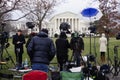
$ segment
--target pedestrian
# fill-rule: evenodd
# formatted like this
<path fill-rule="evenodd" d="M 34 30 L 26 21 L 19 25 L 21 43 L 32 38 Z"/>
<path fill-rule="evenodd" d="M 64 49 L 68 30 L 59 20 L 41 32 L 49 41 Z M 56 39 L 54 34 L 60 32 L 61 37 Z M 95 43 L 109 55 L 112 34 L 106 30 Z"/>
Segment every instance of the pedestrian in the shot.
<path fill-rule="evenodd" d="M 76 32 L 72 35 L 74 36 L 72 37 L 70 42 L 71 48 L 73 51 L 73 55 L 75 63 L 76 61 L 76 65 L 78 68 L 81 64 L 80 60 L 81 54 L 84 50 L 84 43 L 83 39 L 79 36 L 78 32 Z"/>
<path fill-rule="evenodd" d="M 68 48 L 70 48 L 70 45 L 67 39 L 66 33 L 65 32 L 61 32 L 59 38 L 55 41 L 56 45 L 57 53 L 57 60 L 59 64 L 60 67 L 60 71 L 64 70 L 63 69 L 63 65 L 68 61 Z"/>
<path fill-rule="evenodd" d="M 22 57 L 24 50 L 23 51 L 23 46 L 25 43 L 25 38 L 23 34 L 22 35 L 22 30 L 18 30 L 16 34 L 16 35 L 13 36 L 13 42 L 12 42 L 14 46 L 14 48 L 16 59 L 17 66 L 15 67 L 19 68 L 22 67 Z"/>
<path fill-rule="evenodd" d="M 48 36 L 48 30 L 46 29 L 42 29 L 36 36 L 32 38 L 27 48 L 29 53 L 32 53 L 32 70 L 40 70 L 46 72 L 48 72 L 48 65 L 49 65 L 51 60 L 54 58 L 55 52 L 55 47 L 53 42 L 52 39 L 51 40 Z"/>
<path fill-rule="evenodd" d="M 106 38 L 104 33 L 103 32 L 99 40 L 100 48 L 100 52 L 101 54 L 100 59 L 101 57 L 101 62 L 104 63 L 105 61 L 105 54 L 107 50 L 107 38 Z"/>

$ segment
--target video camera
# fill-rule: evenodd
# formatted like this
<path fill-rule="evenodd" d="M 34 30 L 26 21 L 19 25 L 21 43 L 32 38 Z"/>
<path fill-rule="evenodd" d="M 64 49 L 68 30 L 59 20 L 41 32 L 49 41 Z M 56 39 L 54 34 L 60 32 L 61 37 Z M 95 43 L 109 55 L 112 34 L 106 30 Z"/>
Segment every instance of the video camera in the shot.
<path fill-rule="evenodd" d="M 0 44 L 2 45 L 6 45 L 4 44 L 9 42 L 8 41 L 9 36 L 7 32 L 0 32 Z"/>
<path fill-rule="evenodd" d="M 118 32 L 116 36 L 116 39 L 119 40 L 120 40 L 120 32 Z"/>
<path fill-rule="evenodd" d="M 92 25 L 87 29 L 90 30 L 90 33 L 96 33 L 96 26 L 94 25 Z"/>
<path fill-rule="evenodd" d="M 61 22 L 59 29 L 61 30 L 59 31 L 64 31 L 69 34 L 70 33 L 69 28 L 70 30 L 70 25 L 68 23 L 64 22 L 62 24 Z"/>
<path fill-rule="evenodd" d="M 36 25 L 32 22 L 27 22 L 26 25 L 27 27 L 33 29 L 35 26 Z"/>
<path fill-rule="evenodd" d="M 3 22 L 0 24 L 1 28 L 0 31 L 1 29 L 0 34 L 0 45 L 4 46 L 6 42 L 7 44 L 8 42 L 9 36 L 8 32 L 5 32 L 4 30 L 4 26 L 5 28 L 6 24 L 7 23 Z"/>
<path fill-rule="evenodd" d="M 90 30 L 90 33 L 96 33 L 97 28 L 96 28 L 95 24 L 91 22 L 90 25 L 90 27 L 88 27 L 88 30 Z"/>

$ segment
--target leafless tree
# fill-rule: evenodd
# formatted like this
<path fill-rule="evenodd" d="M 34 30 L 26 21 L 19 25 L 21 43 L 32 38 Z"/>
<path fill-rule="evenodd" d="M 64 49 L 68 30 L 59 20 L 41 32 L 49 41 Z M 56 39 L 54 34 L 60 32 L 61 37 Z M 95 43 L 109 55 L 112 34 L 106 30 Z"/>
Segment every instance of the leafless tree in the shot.
<path fill-rule="evenodd" d="M 8 30 L 10 29 L 13 29 L 11 28 L 13 27 L 10 28 L 10 23 L 9 21 L 16 21 L 20 19 L 25 17 L 25 16 L 29 14 L 30 13 L 27 13 L 21 17 L 20 17 L 17 19 L 12 19 L 11 11 L 12 12 L 16 10 L 21 10 L 20 7 L 21 9 L 21 5 L 23 0 L 0 0 L 0 28 L 2 28 L 2 25 L 1 24 L 5 22 L 9 27 L 9 28 L 9 29 L 7 27 L 6 30 L 7 28 Z"/>
<path fill-rule="evenodd" d="M 114 27 L 114 29 L 120 25 L 119 23 L 120 19 L 119 15 L 120 17 L 120 12 L 117 10 L 119 10 L 118 6 L 119 8 L 119 4 L 118 0 L 99 0 L 100 2 L 100 6 L 99 7 L 103 14 L 102 18 L 100 19 L 99 24 L 100 28 L 103 28 L 104 30 L 103 26 L 105 26 L 109 29 L 113 29 Z"/>
<path fill-rule="evenodd" d="M 53 8 L 57 5 L 58 5 L 58 1 L 62 1 L 60 0 L 24 0 L 26 4 L 25 6 L 24 4 L 24 9 L 22 10 L 32 12 L 28 15 L 30 16 L 27 16 L 27 19 L 33 22 L 39 27 L 39 32 L 41 30 L 43 21 L 49 16 L 47 15 L 49 15 L 53 12 Z"/>
<path fill-rule="evenodd" d="M 12 11 L 17 9 L 18 8 L 17 5 L 19 4 L 20 0 L 1 0 L 0 3 L 0 21 L 3 21 L 3 19 L 6 15 L 7 14 Z"/>

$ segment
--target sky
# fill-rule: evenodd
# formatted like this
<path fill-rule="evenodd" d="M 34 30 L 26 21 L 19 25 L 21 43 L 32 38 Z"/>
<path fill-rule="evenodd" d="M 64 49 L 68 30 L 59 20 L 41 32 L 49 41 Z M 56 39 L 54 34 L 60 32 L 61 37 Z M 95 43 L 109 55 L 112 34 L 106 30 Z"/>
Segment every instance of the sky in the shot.
<path fill-rule="evenodd" d="M 95 8 L 99 10 L 99 1 L 97 0 L 65 0 L 65 2 L 64 2 L 59 5 L 55 7 L 55 10 L 54 15 L 57 14 L 62 13 L 67 11 L 72 12 L 78 14 L 81 19 L 88 21 L 89 19 L 90 18 L 83 17 L 81 14 L 82 10 L 86 8 L 91 7 Z M 96 17 L 96 19 L 94 19 L 94 17 L 90 19 L 94 21 L 95 20 L 99 19 L 102 15 L 101 11 L 100 10 Z"/>
<path fill-rule="evenodd" d="M 99 2 L 96 0 L 65 0 L 65 1 L 55 7 L 54 10 L 53 16 L 60 13 L 68 11 L 71 12 L 78 14 L 81 14 L 81 11 L 86 8 L 91 7 L 98 8 L 99 6 Z M 14 15 L 16 16 L 20 16 L 22 15 L 16 12 L 15 13 Z M 84 18 L 82 17 L 84 16 L 80 15 L 81 18 Z M 101 13 L 100 12 L 100 14 L 101 14 Z"/>
<path fill-rule="evenodd" d="M 65 0 L 65 2 L 64 2 L 59 5 L 55 7 L 54 15 L 57 14 L 62 13 L 67 11 L 72 12 L 80 16 L 78 17 L 81 19 L 89 22 L 90 20 L 90 18 L 87 18 L 81 15 L 82 10 L 84 10 L 86 8 L 90 7 L 95 8 L 99 10 L 99 14 L 98 12 L 97 16 L 91 18 L 91 21 L 94 21 L 100 19 L 100 18 L 102 15 L 101 11 L 99 9 L 99 1 L 97 0 Z"/>
<path fill-rule="evenodd" d="M 80 13 L 84 8 L 91 7 L 98 8 L 99 6 L 99 2 L 96 0 L 64 0 L 66 1 L 62 3 L 55 8 L 56 13 L 62 13 L 60 12 L 70 11 L 76 13 Z"/>

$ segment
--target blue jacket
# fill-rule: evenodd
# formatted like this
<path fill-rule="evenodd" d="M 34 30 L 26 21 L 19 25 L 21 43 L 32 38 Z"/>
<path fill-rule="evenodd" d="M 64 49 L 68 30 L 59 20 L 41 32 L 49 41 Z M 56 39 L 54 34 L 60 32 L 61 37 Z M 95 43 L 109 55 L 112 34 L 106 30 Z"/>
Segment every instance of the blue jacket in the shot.
<path fill-rule="evenodd" d="M 55 54 L 55 47 L 53 42 L 49 37 L 48 39 L 48 35 L 46 33 L 42 32 L 41 31 L 38 35 L 32 38 L 27 48 L 27 49 L 29 53 L 32 57 L 32 63 L 40 63 L 49 64 L 50 62 L 53 58 Z"/>

